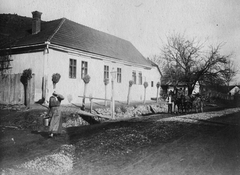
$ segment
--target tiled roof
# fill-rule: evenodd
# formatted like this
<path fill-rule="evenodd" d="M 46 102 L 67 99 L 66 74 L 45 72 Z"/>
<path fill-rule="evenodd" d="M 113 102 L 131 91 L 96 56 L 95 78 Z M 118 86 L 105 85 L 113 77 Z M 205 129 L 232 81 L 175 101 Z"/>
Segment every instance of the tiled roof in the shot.
<path fill-rule="evenodd" d="M 99 31 L 64 18 L 60 19 L 47 22 L 41 22 L 41 30 L 38 34 L 32 35 L 31 32 L 31 26 L 25 28 L 25 30 L 30 31 L 25 36 L 20 39 L 18 38 L 13 46 L 17 47 L 20 46 L 28 46 L 36 44 L 42 44 L 48 41 L 52 44 L 58 45 L 87 52 L 109 57 L 116 59 L 139 64 L 144 65 L 150 67 L 152 66 L 150 62 L 146 60 L 143 56 L 130 42 L 112 35 Z"/>

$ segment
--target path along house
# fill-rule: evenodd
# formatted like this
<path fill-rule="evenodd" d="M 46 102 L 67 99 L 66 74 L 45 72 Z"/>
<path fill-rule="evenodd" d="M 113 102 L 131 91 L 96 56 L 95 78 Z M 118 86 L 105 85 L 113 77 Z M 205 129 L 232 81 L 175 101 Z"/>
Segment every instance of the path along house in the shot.
<path fill-rule="evenodd" d="M 9 47 L 4 49 L 11 49 L 11 68 L 7 73 L 14 74 L 22 73 L 23 70 L 31 68 L 35 76 L 35 87 L 34 102 L 43 98 L 47 100 L 54 90 L 66 96 L 62 104 L 75 103 L 81 103 L 82 99 L 78 96 L 83 96 L 84 86 L 83 77 L 87 74 L 92 78 L 87 86 L 86 96 L 91 96 L 97 98 L 105 98 L 105 90 L 104 79 L 108 77 L 109 83 L 107 86 L 107 93 L 108 99 L 111 99 L 111 72 L 116 72 L 116 79 L 114 80 L 115 100 L 126 102 L 128 93 L 129 84 L 129 80 L 133 80 L 133 85 L 131 88 L 131 101 L 142 101 L 144 97 L 144 88 L 143 83 L 148 81 L 148 86 L 146 92 L 146 101 L 152 98 L 156 98 L 157 92 L 156 84 L 160 81 L 161 76 L 158 67 L 144 57 L 130 42 L 112 35 L 93 29 L 64 18 L 46 22 L 41 21 L 42 12 L 34 11 L 31 24 L 23 29 L 27 34 L 17 40 Z M 52 77 L 53 73 L 59 73 L 61 77 L 55 88 L 53 88 Z"/>

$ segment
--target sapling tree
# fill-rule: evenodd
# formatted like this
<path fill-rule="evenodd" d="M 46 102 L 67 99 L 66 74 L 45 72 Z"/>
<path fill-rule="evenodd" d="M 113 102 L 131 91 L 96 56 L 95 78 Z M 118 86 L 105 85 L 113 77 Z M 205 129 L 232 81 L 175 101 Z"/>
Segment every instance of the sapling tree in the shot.
<path fill-rule="evenodd" d="M 107 78 L 104 79 L 105 91 L 105 106 L 107 106 L 107 86 L 109 83 L 109 79 Z"/>
<path fill-rule="evenodd" d="M 56 73 L 52 75 L 53 89 L 57 88 L 56 87 L 56 85 L 59 81 L 61 77 L 62 76 L 58 73 Z"/>
<path fill-rule="evenodd" d="M 20 80 L 22 83 L 24 87 L 24 104 L 28 107 L 30 107 L 30 95 L 28 91 L 29 91 L 29 82 L 32 77 L 32 69 L 28 68 L 30 69 L 25 69 L 22 74 Z"/>
<path fill-rule="evenodd" d="M 87 85 L 90 81 L 91 78 L 88 74 L 86 75 L 81 79 L 84 81 L 84 91 L 82 105 L 82 110 L 85 110 L 85 99 L 87 87 Z"/>
<path fill-rule="evenodd" d="M 127 99 L 127 103 L 129 106 L 130 102 L 130 98 L 131 88 L 133 84 L 133 80 L 130 80 L 129 83 L 128 94 Z"/>
<path fill-rule="evenodd" d="M 144 99 L 143 103 L 145 104 L 146 100 L 146 89 L 148 86 L 148 82 L 145 81 L 143 85 L 144 87 Z"/>

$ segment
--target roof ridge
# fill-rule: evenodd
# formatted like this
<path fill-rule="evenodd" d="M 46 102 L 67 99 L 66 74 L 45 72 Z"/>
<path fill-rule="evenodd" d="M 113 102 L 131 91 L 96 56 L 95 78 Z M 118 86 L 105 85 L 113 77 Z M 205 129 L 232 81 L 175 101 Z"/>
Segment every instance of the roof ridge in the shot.
<path fill-rule="evenodd" d="M 47 40 L 47 41 L 51 42 L 50 41 L 59 30 L 63 24 L 65 22 L 66 18 L 62 18 L 62 19 L 59 25 L 55 30 L 54 32 Z"/>

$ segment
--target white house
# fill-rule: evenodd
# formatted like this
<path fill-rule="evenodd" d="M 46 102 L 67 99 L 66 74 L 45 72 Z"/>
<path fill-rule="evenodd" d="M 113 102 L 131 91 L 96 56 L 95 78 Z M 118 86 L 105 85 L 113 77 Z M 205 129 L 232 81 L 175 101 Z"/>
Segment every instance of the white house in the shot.
<path fill-rule="evenodd" d="M 232 96 L 240 92 L 240 88 L 237 86 L 236 86 L 232 87 L 232 88 L 229 92 L 230 95 Z"/>
<path fill-rule="evenodd" d="M 43 98 L 48 99 L 54 90 L 62 94 L 67 98 L 61 103 L 80 103 L 84 88 L 83 76 L 87 74 L 90 75 L 91 79 L 87 89 L 86 95 L 98 98 L 105 98 L 105 90 L 104 79 L 109 78 L 109 83 L 107 86 L 107 94 L 109 100 L 111 97 L 111 72 L 116 72 L 116 79 L 114 80 L 115 100 L 122 101 L 126 101 L 128 92 L 129 80 L 133 80 L 134 83 L 131 89 L 131 101 L 142 101 L 144 97 L 144 88 L 143 84 L 146 80 L 149 85 L 147 88 L 146 100 L 156 97 L 157 91 L 156 83 L 160 81 L 161 76 L 158 67 L 143 57 L 141 53 L 128 41 L 106 33 L 87 27 L 64 18 L 46 22 L 41 21 L 41 13 L 36 10 L 33 14 L 32 24 L 25 29 L 29 33 L 15 42 L 11 46 L 11 65 L 12 69 L 8 72 L 14 74 L 23 72 L 23 70 L 31 68 L 35 76 L 35 89 L 34 100 L 37 101 Z M 61 75 L 60 81 L 56 84 L 56 89 L 53 89 L 52 76 L 55 72 Z"/>

